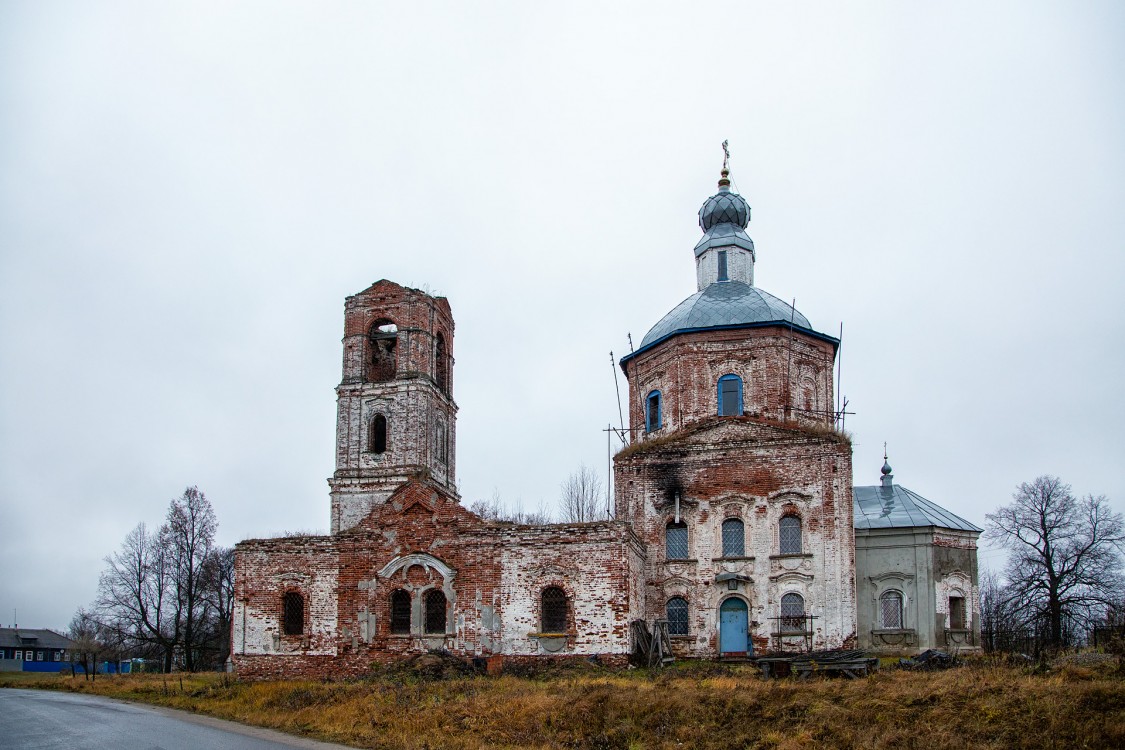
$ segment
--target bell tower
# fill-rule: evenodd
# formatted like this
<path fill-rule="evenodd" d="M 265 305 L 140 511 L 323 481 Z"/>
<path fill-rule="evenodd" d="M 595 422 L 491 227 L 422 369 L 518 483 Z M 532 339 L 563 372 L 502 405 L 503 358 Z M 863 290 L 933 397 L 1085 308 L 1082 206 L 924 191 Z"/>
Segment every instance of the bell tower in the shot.
<path fill-rule="evenodd" d="M 456 494 L 455 465 L 456 406 L 452 394 L 454 324 L 448 300 L 383 280 L 346 299 L 342 381 L 336 389 L 338 405 L 335 472 L 329 482 L 331 493 L 331 528 L 333 535 L 356 525 L 406 481 L 422 476 Z"/>

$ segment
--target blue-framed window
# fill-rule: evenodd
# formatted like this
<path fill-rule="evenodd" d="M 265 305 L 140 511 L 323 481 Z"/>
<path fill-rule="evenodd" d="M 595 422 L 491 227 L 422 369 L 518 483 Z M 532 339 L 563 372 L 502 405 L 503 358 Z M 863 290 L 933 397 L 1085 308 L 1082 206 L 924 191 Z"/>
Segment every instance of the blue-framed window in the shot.
<path fill-rule="evenodd" d="M 668 630 L 670 635 L 689 635 L 689 614 L 687 601 L 682 597 L 674 597 L 669 599 L 666 605 L 666 615 L 668 622 Z"/>
<path fill-rule="evenodd" d="M 727 251 L 721 249 L 717 254 L 718 267 L 717 278 L 718 281 L 729 281 Z"/>
<path fill-rule="evenodd" d="M 720 377 L 717 385 L 718 395 L 718 416 L 741 416 L 743 412 L 742 391 L 742 380 L 737 375 L 730 374 Z"/>
<path fill-rule="evenodd" d="M 645 405 L 645 426 L 648 433 L 662 428 L 662 397 L 660 391 L 654 390 L 647 395 Z"/>
<path fill-rule="evenodd" d="M 666 559 L 688 559 L 688 532 L 686 523 L 682 522 L 669 522 L 666 527 Z"/>

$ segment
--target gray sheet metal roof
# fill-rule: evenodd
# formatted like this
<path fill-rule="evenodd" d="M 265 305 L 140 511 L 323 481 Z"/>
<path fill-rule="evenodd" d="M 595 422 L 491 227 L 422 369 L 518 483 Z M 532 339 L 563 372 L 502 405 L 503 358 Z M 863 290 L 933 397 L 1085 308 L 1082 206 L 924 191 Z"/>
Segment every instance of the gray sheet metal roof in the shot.
<path fill-rule="evenodd" d="M 899 485 L 881 486 L 854 486 L 854 527 L 858 529 L 926 527 L 931 526 L 963 531 L 982 532 L 981 528 L 944 509 L 914 492 Z"/>
<path fill-rule="evenodd" d="M 738 281 L 714 283 L 683 301 L 659 321 L 645 336 L 636 352 L 623 359 L 628 359 L 674 334 L 716 328 L 735 328 L 777 324 L 789 325 L 791 320 L 795 328 L 835 343 L 837 339 L 815 332 L 806 317 L 782 300 L 760 289 Z"/>
<path fill-rule="evenodd" d="M 754 252 L 755 247 L 753 242 L 743 229 L 732 223 L 721 223 L 710 227 L 694 248 L 695 257 L 699 257 L 707 250 L 714 247 L 725 247 L 736 246 Z"/>
<path fill-rule="evenodd" d="M 7 628 L 0 628 L 0 647 L 15 648 L 68 649 L 72 648 L 74 644 L 70 639 L 58 633 L 47 629 Z"/>

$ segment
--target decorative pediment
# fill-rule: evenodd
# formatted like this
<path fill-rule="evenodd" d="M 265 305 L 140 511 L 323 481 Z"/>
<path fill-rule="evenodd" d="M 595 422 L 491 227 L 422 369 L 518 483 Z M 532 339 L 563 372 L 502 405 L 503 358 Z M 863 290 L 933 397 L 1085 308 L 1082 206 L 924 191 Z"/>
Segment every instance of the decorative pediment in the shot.
<path fill-rule="evenodd" d="M 272 579 L 275 583 L 282 584 L 291 584 L 295 585 L 308 583 L 311 579 L 310 575 L 306 573 L 294 571 L 287 571 L 273 575 Z"/>
<path fill-rule="evenodd" d="M 572 580 L 577 577 L 578 571 L 577 567 L 569 566 L 564 566 L 552 563 L 548 563 L 530 570 L 531 577 L 538 579 L 555 579 Z"/>
<path fill-rule="evenodd" d="M 771 581 L 779 583 L 811 583 L 814 579 L 813 575 L 808 574 L 797 571 L 785 571 L 775 575 L 770 576 Z"/>
<path fill-rule="evenodd" d="M 404 575 L 414 565 L 420 566 L 428 572 L 435 571 L 448 584 L 452 582 L 455 574 L 454 570 L 437 558 L 425 553 L 415 553 L 399 557 L 386 564 L 377 574 L 378 579 L 388 579 L 400 572 Z"/>

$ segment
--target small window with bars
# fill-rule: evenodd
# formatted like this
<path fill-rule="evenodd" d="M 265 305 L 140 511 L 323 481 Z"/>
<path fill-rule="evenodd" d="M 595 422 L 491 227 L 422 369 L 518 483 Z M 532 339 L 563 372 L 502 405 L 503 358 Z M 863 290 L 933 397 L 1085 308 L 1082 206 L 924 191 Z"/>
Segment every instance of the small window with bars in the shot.
<path fill-rule="evenodd" d="M 724 557 L 740 557 L 745 555 L 744 523 L 739 519 L 730 518 L 723 521 L 721 528 L 722 544 L 722 553 Z"/>
<path fill-rule="evenodd" d="M 424 634 L 446 634 L 447 620 L 447 600 L 445 595 L 441 590 L 431 589 L 425 593 L 423 601 L 424 607 Z"/>
<path fill-rule="evenodd" d="M 400 589 L 392 592 L 390 606 L 390 625 L 392 634 L 409 634 L 411 625 L 411 596 L 407 591 Z"/>
<path fill-rule="evenodd" d="M 892 629 L 903 629 L 903 595 L 898 591 L 891 590 L 883 593 L 880 597 L 880 621 L 883 628 Z"/>
<path fill-rule="evenodd" d="M 299 592 L 286 592 L 283 597 L 283 632 L 287 635 L 302 635 L 304 631 L 304 598 Z"/>
<path fill-rule="evenodd" d="M 541 625 L 540 629 L 542 633 L 564 633 L 567 629 L 568 601 L 565 591 L 561 587 L 554 586 L 544 589 L 541 595 Z"/>
<path fill-rule="evenodd" d="M 798 554 L 802 553 L 802 543 L 801 522 L 798 517 L 790 515 L 782 517 L 779 522 L 779 548 L 780 554 Z"/>
<path fill-rule="evenodd" d="M 679 597 L 673 597 L 666 603 L 666 615 L 668 622 L 669 635 L 689 635 L 688 603 L 685 598 Z"/>
<path fill-rule="evenodd" d="M 781 602 L 781 633 L 803 633 L 806 629 L 806 620 L 803 597 L 796 593 L 788 593 L 783 596 Z"/>
<path fill-rule="evenodd" d="M 688 532 L 686 523 L 680 522 L 672 522 L 667 525 L 666 530 L 666 559 L 688 559 Z"/>

